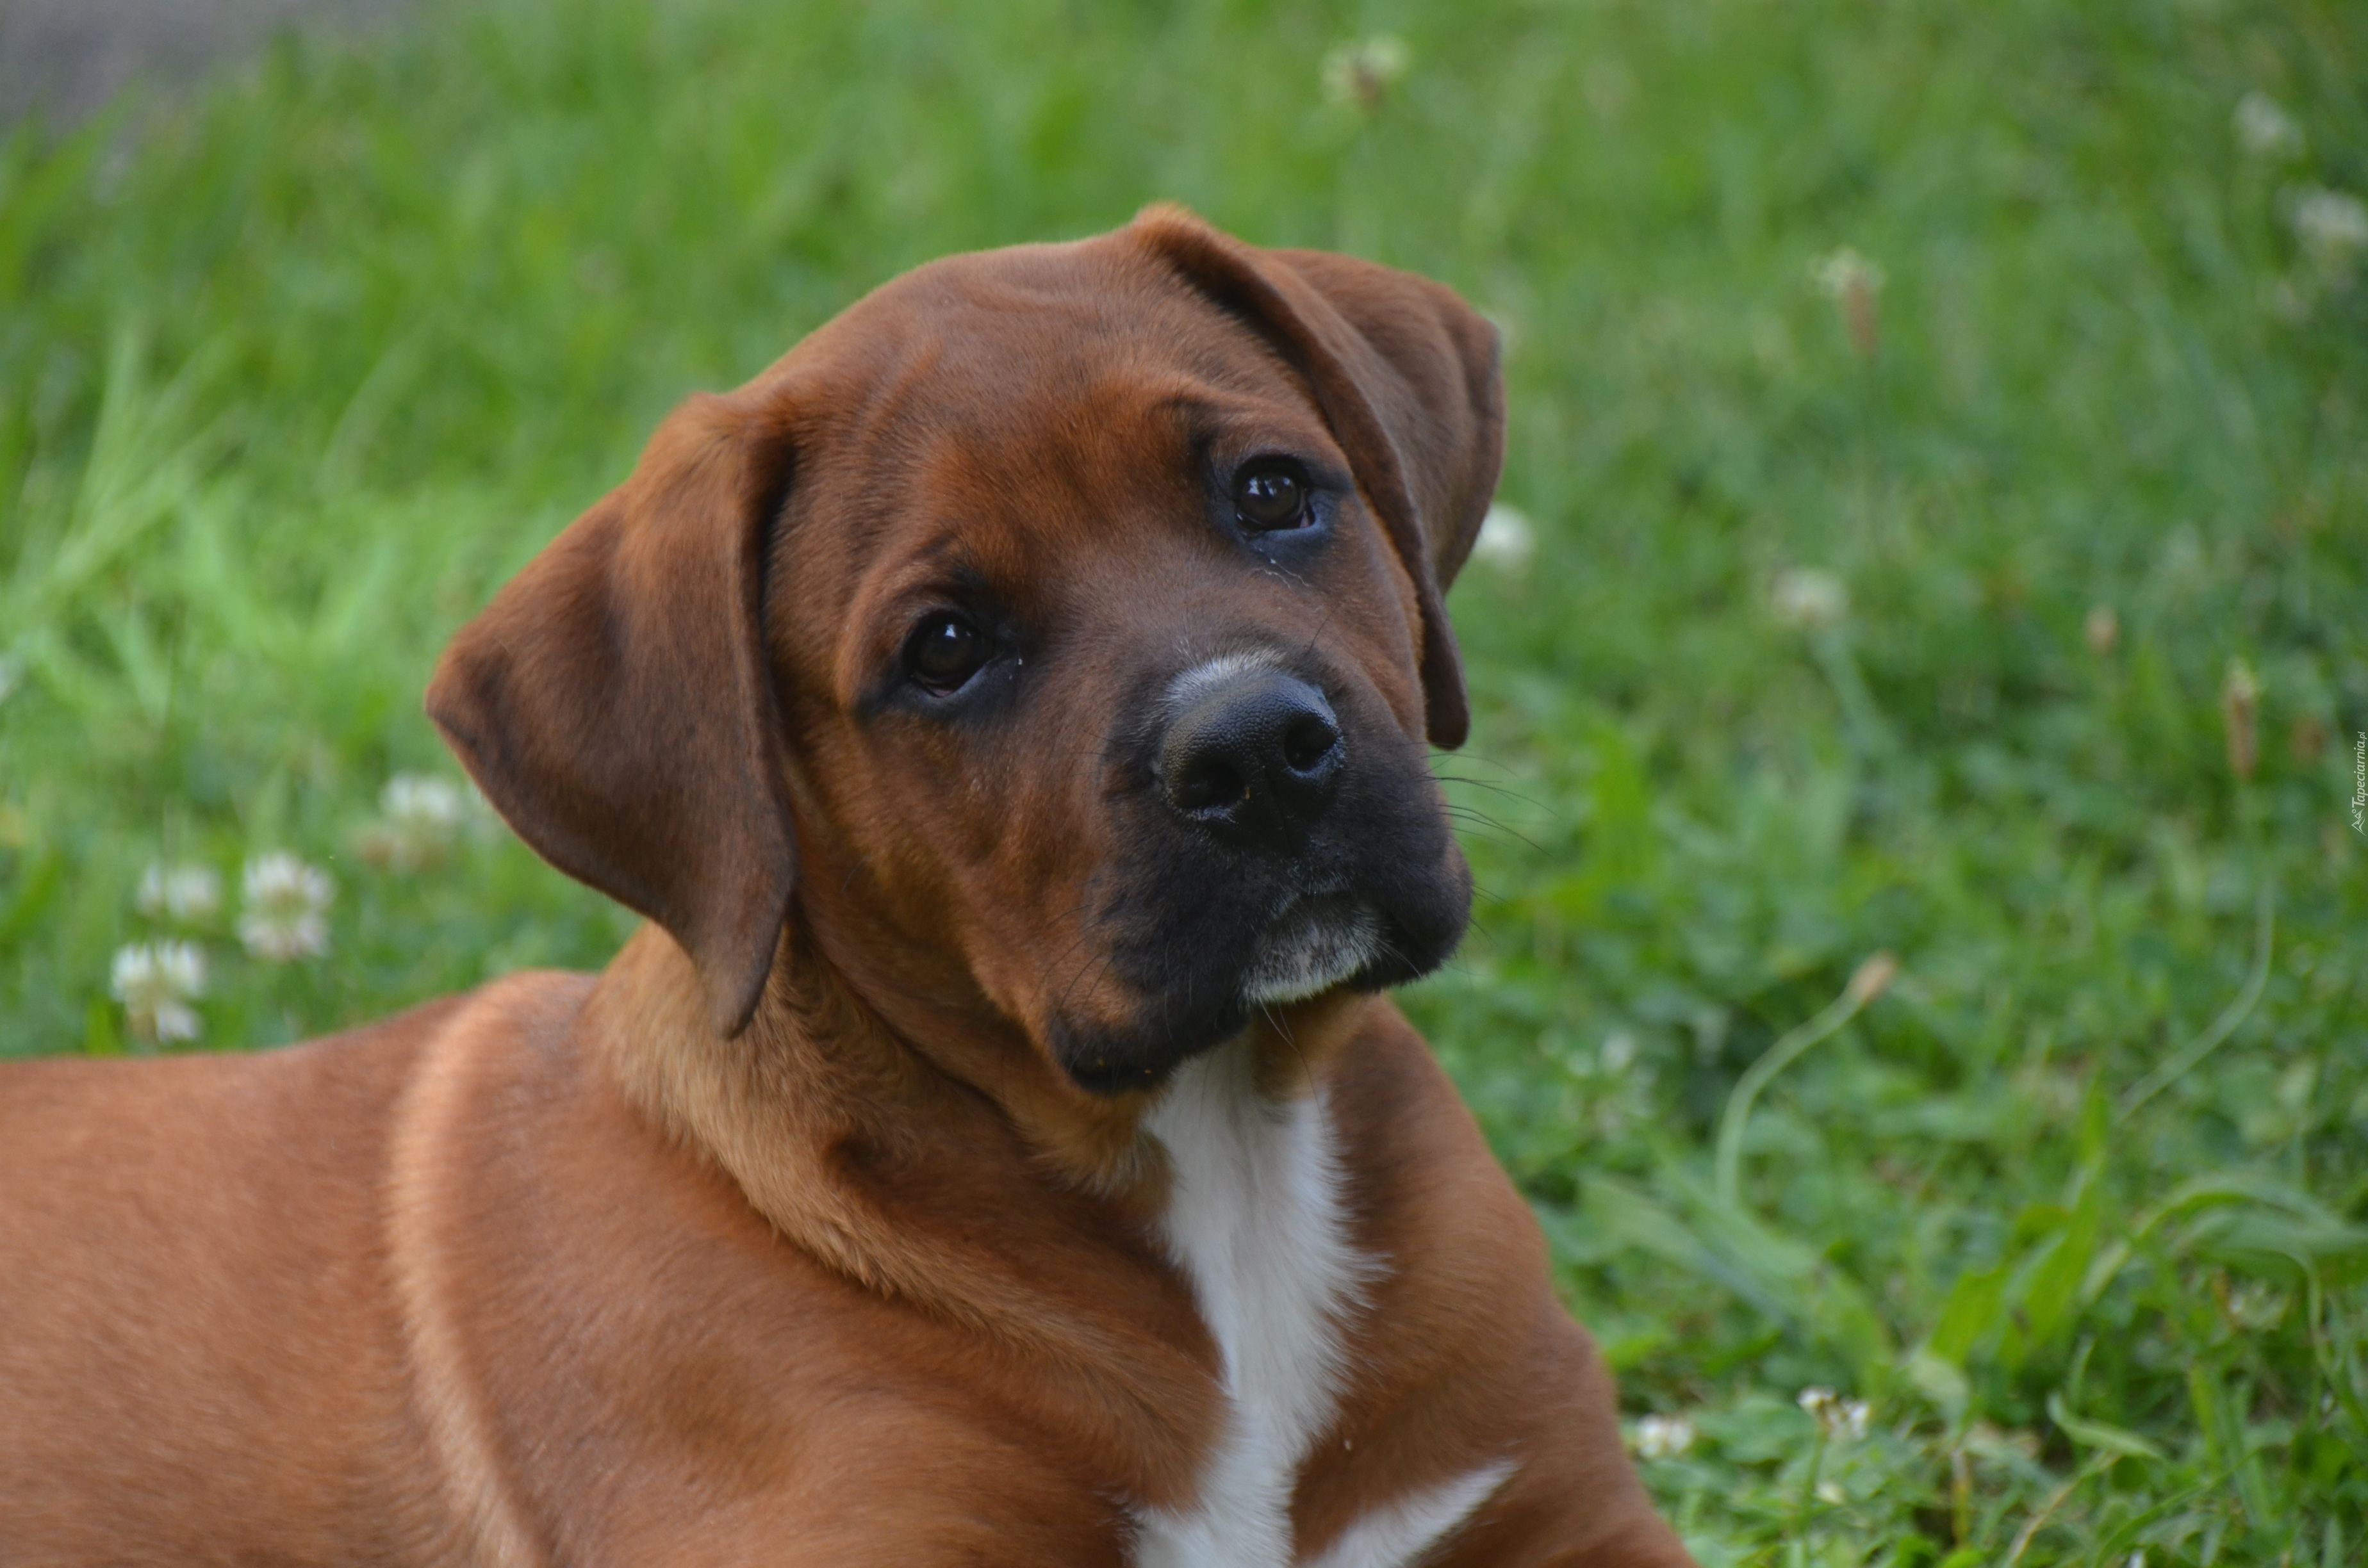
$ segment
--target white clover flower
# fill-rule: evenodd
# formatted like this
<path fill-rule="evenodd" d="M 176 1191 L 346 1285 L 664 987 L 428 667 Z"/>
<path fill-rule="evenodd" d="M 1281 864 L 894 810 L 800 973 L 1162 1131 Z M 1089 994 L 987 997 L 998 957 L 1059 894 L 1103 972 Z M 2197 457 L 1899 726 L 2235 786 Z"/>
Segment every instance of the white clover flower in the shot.
<path fill-rule="evenodd" d="M 1406 43 L 1396 36 L 1384 33 L 1338 46 L 1326 54 L 1321 70 L 1326 97 L 1333 102 L 1350 104 L 1370 114 L 1379 108 L 1393 87 L 1408 73 L 1413 56 Z"/>
<path fill-rule="evenodd" d="M 201 1024 L 190 1002 L 203 992 L 206 978 L 202 950 L 194 943 L 170 940 L 123 947 L 113 956 L 109 991 L 122 1004 L 133 1032 L 145 1040 L 160 1043 L 196 1039 Z"/>
<path fill-rule="evenodd" d="M 1883 269 L 1851 247 L 1846 244 L 1811 262 L 1811 280 L 1835 302 L 1855 352 L 1863 359 L 1871 359 L 1879 352 L 1881 336 L 1878 301 L 1885 280 Z"/>
<path fill-rule="evenodd" d="M 181 924 L 197 924 L 211 918 L 221 908 L 222 888 L 220 876 L 211 867 L 192 863 L 169 866 L 152 862 L 144 870 L 135 894 L 135 906 L 142 915 L 153 919 L 167 919 Z"/>
<path fill-rule="evenodd" d="M 432 775 L 399 774 L 392 778 L 381 793 L 381 804 L 390 820 L 449 830 L 458 827 L 465 806 L 460 789 L 449 779 Z"/>
<path fill-rule="evenodd" d="M 1535 539 L 1531 522 L 1521 511 L 1499 502 L 1490 506 L 1472 546 L 1471 555 L 1504 571 L 1515 571 L 1527 564 L 1534 553 Z"/>
<path fill-rule="evenodd" d="M 2220 694 L 2227 754 L 2232 770 L 2240 779 L 2250 780 L 2255 771 L 2259 756 L 2258 721 L 2261 686 L 2250 665 L 2240 656 L 2229 660 Z"/>
<path fill-rule="evenodd" d="M 1829 1441 L 1849 1442 L 1862 1439 L 1868 1433 L 1872 1409 L 1866 1402 L 1843 1398 L 1828 1388 L 1814 1386 L 1803 1389 L 1795 1402 L 1816 1420 Z"/>
<path fill-rule="evenodd" d="M 2240 148 L 2248 155 L 2262 159 L 2288 159 L 2301 156 L 2305 146 L 2303 130 L 2283 106 L 2264 93 L 2256 90 L 2247 93 L 2234 110 L 2233 128 Z"/>
<path fill-rule="evenodd" d="M 1810 266 L 1811 279 L 1821 292 L 1837 301 L 1847 301 L 1855 296 L 1880 294 L 1886 279 L 1883 268 L 1847 244 L 1824 256 L 1813 259 Z"/>
<path fill-rule="evenodd" d="M 330 940 L 325 913 L 334 896 L 334 883 L 324 871 L 285 851 L 276 851 L 246 863 L 244 878 L 245 910 L 238 922 L 238 936 L 252 956 L 270 962 L 282 963 L 326 953 Z"/>
<path fill-rule="evenodd" d="M 467 801 L 459 786 L 441 777 L 405 773 L 392 778 L 381 794 L 381 818 L 362 831 L 359 848 L 363 858 L 371 863 L 396 871 L 412 872 L 440 861 L 450 850 L 466 814 Z"/>
<path fill-rule="evenodd" d="M 1820 568 L 1798 567 L 1779 571 L 1770 587 L 1770 604 L 1776 619 L 1788 626 L 1813 631 L 1832 629 L 1845 619 L 1850 608 L 1847 588 L 1837 574 Z"/>
<path fill-rule="evenodd" d="M 1636 1426 L 1634 1439 L 1637 1453 L 1644 1459 L 1656 1460 L 1679 1456 L 1688 1451 L 1695 1441 L 1695 1430 L 1687 1416 L 1653 1415 L 1643 1417 Z"/>
<path fill-rule="evenodd" d="M 2348 278 L 2362 251 L 2368 250 L 2368 207 L 2351 193 L 2313 187 L 2298 191 L 2292 206 L 2291 221 L 2299 244 L 2321 275 L 2331 279 Z"/>
<path fill-rule="evenodd" d="M 2231 1290 L 2226 1305 L 2228 1316 L 2241 1328 L 2257 1332 L 2275 1327 L 2283 1318 L 2289 1307 L 2289 1298 L 2270 1285 L 2260 1281 L 2247 1281 Z"/>
<path fill-rule="evenodd" d="M 2116 610 L 2109 604 L 2100 603 L 2091 607 L 2084 620 L 2084 636 L 2093 653 L 2102 658 L 2112 653 L 2118 645 L 2121 635 L 2120 620 Z"/>

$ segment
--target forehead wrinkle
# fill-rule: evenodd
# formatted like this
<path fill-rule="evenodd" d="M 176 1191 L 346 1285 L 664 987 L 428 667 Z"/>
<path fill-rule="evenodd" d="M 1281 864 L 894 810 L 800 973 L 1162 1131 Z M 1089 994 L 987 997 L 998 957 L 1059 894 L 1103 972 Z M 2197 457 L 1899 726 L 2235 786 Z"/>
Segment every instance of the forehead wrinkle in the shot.
<path fill-rule="evenodd" d="M 882 420 L 963 427 L 997 445 L 1019 434 L 1084 434 L 1115 401 L 1139 403 L 1178 393 L 1210 402 L 1289 404 L 1321 418 L 1304 379 L 1265 337 L 1196 292 L 1109 264 L 1112 257 L 1068 247 L 1030 247 L 934 264 L 881 290 L 836 324 L 852 326 L 858 317 L 883 340 L 844 357 L 882 383 L 863 398 L 857 418 L 875 429 Z"/>
<path fill-rule="evenodd" d="M 866 342 L 861 352 L 845 355 L 829 382 L 829 424 L 837 426 L 837 440 L 855 456 L 869 456 L 884 441 L 894 440 L 944 376 L 953 350 L 943 332 L 910 329 Z"/>
<path fill-rule="evenodd" d="M 1315 448 L 1328 458 L 1338 457 L 1337 443 L 1320 411 L 1292 378 L 1267 383 L 1263 377 L 1209 373 L 1208 368 L 1164 365 L 1150 373 L 1121 371 L 1106 378 L 1114 403 L 1133 403 L 1146 421 L 1159 417 L 1179 435 L 1182 444 L 1196 456 L 1222 441 L 1280 437 L 1281 444 Z M 1098 420 L 1095 432 L 1106 439 L 1116 434 L 1112 420 Z"/>
<path fill-rule="evenodd" d="M 1016 608 L 1033 575 L 1025 558 L 1025 542 L 993 511 L 966 511 L 964 516 L 941 521 L 908 548 L 888 550 L 876 563 L 849 614 L 850 623 L 866 622 L 905 600 L 907 611 L 922 608 L 926 599 L 949 595 L 959 601 L 990 600 L 973 608 Z"/>
<path fill-rule="evenodd" d="M 909 340 L 927 337 L 948 347 L 949 381 L 1008 382 L 1013 363 L 1026 364 L 1038 381 L 1110 366 L 1137 376 L 1178 368 L 1216 385 L 1258 394 L 1281 393 L 1314 406 L 1305 379 L 1266 335 L 1187 282 L 1128 247 L 1093 241 L 1019 246 L 939 259 L 889 280 L 815 332 L 808 344 L 829 354 L 845 355 L 855 339 L 892 353 Z"/>
<path fill-rule="evenodd" d="M 1008 268 L 979 267 L 973 276 L 948 277 L 897 324 L 901 335 L 927 330 L 944 346 L 943 381 L 955 399 L 973 399 L 983 391 L 996 412 L 1008 411 L 1013 381 L 1022 380 L 1030 392 L 1055 398 L 1091 397 L 1112 382 L 1134 388 L 1194 384 L 1219 394 L 1274 397 L 1313 404 L 1303 378 L 1271 343 L 1197 293 L 1142 286 L 1142 280 L 1083 276 L 1064 267 L 1056 277 L 1008 276 Z"/>
<path fill-rule="evenodd" d="M 1190 448 L 1190 432 L 1174 397 L 1145 396 L 1121 380 L 1089 383 L 1086 392 L 1034 388 L 997 401 L 960 404 L 913 437 L 918 488 L 937 510 L 953 509 L 965 530 L 994 521 L 1056 528 L 1066 516 L 1099 511 L 1149 468 L 1172 470 Z"/>
<path fill-rule="evenodd" d="M 872 344 L 860 363 L 841 363 L 826 381 L 827 395 L 816 400 L 827 410 L 815 435 L 802 443 L 791 479 L 787 516 L 803 506 L 827 508 L 838 526 L 823 531 L 807 525 L 780 530 L 781 562 L 822 568 L 825 577 L 838 579 L 843 593 L 871 572 L 879 551 L 894 537 L 895 521 L 905 514 L 906 497 L 898 480 L 915 472 L 927 421 L 917 415 L 945 358 L 945 341 L 935 335 L 905 334 L 886 344 Z M 798 546 L 826 533 L 827 550 L 820 560 L 802 558 Z"/>
<path fill-rule="evenodd" d="M 1247 428 L 1279 426 L 1294 437 L 1329 437 L 1315 412 L 1288 398 L 1229 387 L 1167 365 L 1148 369 L 1124 364 L 1084 369 L 1075 389 L 1040 389 L 1024 400 L 1009 400 L 994 410 L 998 426 L 981 449 L 1019 457 L 1008 468 L 1087 474 L 1140 469 L 1147 453 L 1168 459 L 1200 451 L 1212 439 L 1236 435 Z"/>

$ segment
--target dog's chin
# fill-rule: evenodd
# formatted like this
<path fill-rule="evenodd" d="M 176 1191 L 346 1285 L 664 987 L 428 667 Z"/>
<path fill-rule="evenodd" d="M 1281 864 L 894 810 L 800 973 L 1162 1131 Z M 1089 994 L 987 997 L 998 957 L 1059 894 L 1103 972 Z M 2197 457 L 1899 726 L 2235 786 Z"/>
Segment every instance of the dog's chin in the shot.
<path fill-rule="evenodd" d="M 1079 1087 L 1102 1096 L 1157 1089 L 1181 1063 L 1238 1034 L 1257 1015 L 1343 988 L 1372 993 L 1417 978 L 1441 962 L 1452 945 L 1452 932 L 1416 934 L 1365 898 L 1345 893 L 1301 894 L 1290 899 L 1252 941 L 1231 988 L 1211 987 L 1204 974 L 1200 984 L 1157 997 L 1142 1016 L 1122 1026 L 1059 1019 L 1050 1030 L 1052 1053 Z"/>
<path fill-rule="evenodd" d="M 1339 895 L 1296 897 L 1280 913 L 1258 941 L 1240 983 L 1240 995 L 1247 1008 L 1268 1007 L 1308 999 L 1370 972 L 1388 949 L 1381 915 L 1366 901 Z"/>

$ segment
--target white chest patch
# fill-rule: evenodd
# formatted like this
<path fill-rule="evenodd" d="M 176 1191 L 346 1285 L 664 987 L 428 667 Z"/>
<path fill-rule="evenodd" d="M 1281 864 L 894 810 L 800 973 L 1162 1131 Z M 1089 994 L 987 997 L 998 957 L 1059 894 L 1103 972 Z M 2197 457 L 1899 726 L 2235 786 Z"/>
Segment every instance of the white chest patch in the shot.
<path fill-rule="evenodd" d="M 1351 1244 L 1342 1204 L 1342 1177 L 1327 1108 L 1320 1092 L 1279 1104 L 1258 1094 L 1247 1050 L 1229 1045 L 1197 1058 L 1181 1068 L 1145 1124 L 1169 1153 L 1175 1182 L 1162 1228 L 1169 1253 L 1191 1283 L 1199 1310 L 1223 1357 L 1227 1424 L 1201 1477 L 1196 1504 L 1186 1511 L 1144 1510 L 1138 1517 L 1136 1568 L 1287 1568 L 1296 1561 L 1290 1510 L 1299 1470 L 1335 1415 L 1345 1371 L 1344 1322 L 1360 1308 L 1362 1287 L 1382 1267 Z M 1490 1467 L 1440 1489 L 1381 1508 L 1324 1553 L 1323 1562 L 1388 1568 L 1412 1562 L 1452 1528 L 1500 1483 L 1508 1467 Z"/>

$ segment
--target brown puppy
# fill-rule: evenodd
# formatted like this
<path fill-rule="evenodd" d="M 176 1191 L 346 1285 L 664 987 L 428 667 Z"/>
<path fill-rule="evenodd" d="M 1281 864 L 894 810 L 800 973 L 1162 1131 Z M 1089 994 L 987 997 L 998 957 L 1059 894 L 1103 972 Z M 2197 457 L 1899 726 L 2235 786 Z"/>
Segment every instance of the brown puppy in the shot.
<path fill-rule="evenodd" d="M 664 424 L 631 479 L 564 533 L 452 644 L 429 691 L 429 710 L 493 802 L 551 860 L 653 919 L 600 976 L 520 975 L 356 1033 L 271 1055 L 14 1065 L 0 1079 L 0 1562 L 1355 1564 L 1682 1564 L 1621 1451 L 1608 1373 L 1553 1297 L 1537 1229 L 1423 1045 L 1379 991 L 1440 963 L 1464 926 L 1469 885 L 1425 758 L 1466 728 L 1458 654 L 1440 604 L 1494 488 L 1502 434 L 1494 333 L 1445 289 L 1354 259 L 1245 247 L 1170 208 L 1108 236 L 939 261 L 882 288 L 731 396 L 696 398 Z"/>

